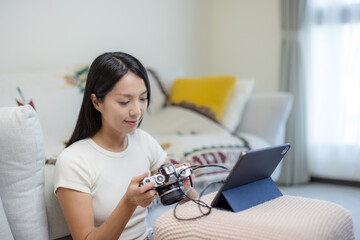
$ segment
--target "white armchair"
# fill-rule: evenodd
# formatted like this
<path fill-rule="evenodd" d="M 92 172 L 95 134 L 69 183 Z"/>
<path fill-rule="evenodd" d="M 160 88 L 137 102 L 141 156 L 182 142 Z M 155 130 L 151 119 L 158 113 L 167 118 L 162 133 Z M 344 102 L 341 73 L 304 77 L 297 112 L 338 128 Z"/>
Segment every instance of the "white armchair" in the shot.
<path fill-rule="evenodd" d="M 242 120 L 236 131 L 238 134 L 243 135 L 252 134 L 260 137 L 267 141 L 271 145 L 283 144 L 285 140 L 285 130 L 287 121 L 292 107 L 293 99 L 292 95 L 290 93 L 280 92 L 257 94 L 250 96 L 245 107 Z"/>

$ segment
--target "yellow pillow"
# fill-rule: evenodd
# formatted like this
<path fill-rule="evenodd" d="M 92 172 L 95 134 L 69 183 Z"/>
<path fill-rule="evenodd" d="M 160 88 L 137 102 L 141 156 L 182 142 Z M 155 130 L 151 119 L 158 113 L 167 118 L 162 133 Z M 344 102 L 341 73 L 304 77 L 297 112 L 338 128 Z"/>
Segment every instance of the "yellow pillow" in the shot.
<path fill-rule="evenodd" d="M 172 89 L 170 98 L 171 102 L 176 104 L 185 103 L 195 104 L 198 108 L 208 107 L 212 111 L 214 116 L 216 120 L 220 120 L 225 110 L 230 97 L 236 82 L 236 76 L 208 76 L 210 77 L 188 78 L 180 78 L 175 80 Z"/>

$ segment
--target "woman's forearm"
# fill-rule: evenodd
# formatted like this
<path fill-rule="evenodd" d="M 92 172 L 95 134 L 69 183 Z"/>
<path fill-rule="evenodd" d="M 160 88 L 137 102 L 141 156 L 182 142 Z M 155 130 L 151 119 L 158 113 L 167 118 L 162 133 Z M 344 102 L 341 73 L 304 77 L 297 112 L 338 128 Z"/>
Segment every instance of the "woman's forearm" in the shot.
<path fill-rule="evenodd" d="M 90 232 L 86 238 L 86 240 L 109 239 L 118 239 L 122 233 L 126 225 L 131 217 L 137 206 L 129 203 L 126 199 L 125 195 L 120 201 L 117 206 L 104 223 L 100 227 L 95 229 L 91 232 Z"/>

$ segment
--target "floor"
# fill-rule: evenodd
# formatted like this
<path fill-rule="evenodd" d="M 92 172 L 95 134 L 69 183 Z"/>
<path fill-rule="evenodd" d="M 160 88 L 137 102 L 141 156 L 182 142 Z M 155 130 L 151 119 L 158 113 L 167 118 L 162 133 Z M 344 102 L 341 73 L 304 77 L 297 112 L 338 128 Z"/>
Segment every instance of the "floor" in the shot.
<path fill-rule="evenodd" d="M 302 185 L 291 187 L 280 187 L 281 192 L 285 195 L 299 196 L 312 198 L 329 201 L 340 205 L 346 209 L 350 212 L 353 218 L 354 225 L 355 239 L 360 240 L 360 188 L 347 186 L 327 184 L 325 183 L 309 183 L 311 184 Z M 166 211 L 172 208 L 174 206 L 163 206 L 155 208 L 151 211 L 148 217 L 148 225 L 152 227 L 156 219 L 156 218 Z M 215 190 L 217 189 L 210 189 L 211 192 Z"/>

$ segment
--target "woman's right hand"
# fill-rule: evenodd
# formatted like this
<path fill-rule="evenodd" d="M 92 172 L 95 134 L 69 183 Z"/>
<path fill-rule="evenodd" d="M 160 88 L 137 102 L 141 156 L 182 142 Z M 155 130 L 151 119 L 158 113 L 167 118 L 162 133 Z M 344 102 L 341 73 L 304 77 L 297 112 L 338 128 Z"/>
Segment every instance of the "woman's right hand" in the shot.
<path fill-rule="evenodd" d="M 149 172 L 147 172 L 143 174 L 132 178 L 131 182 L 130 183 L 124 196 L 125 199 L 127 203 L 134 206 L 138 206 L 138 205 L 144 208 L 148 206 L 155 198 L 157 193 L 156 190 L 152 189 L 154 185 L 154 183 L 153 182 L 139 186 L 139 184 L 144 178 L 148 176 Z"/>

